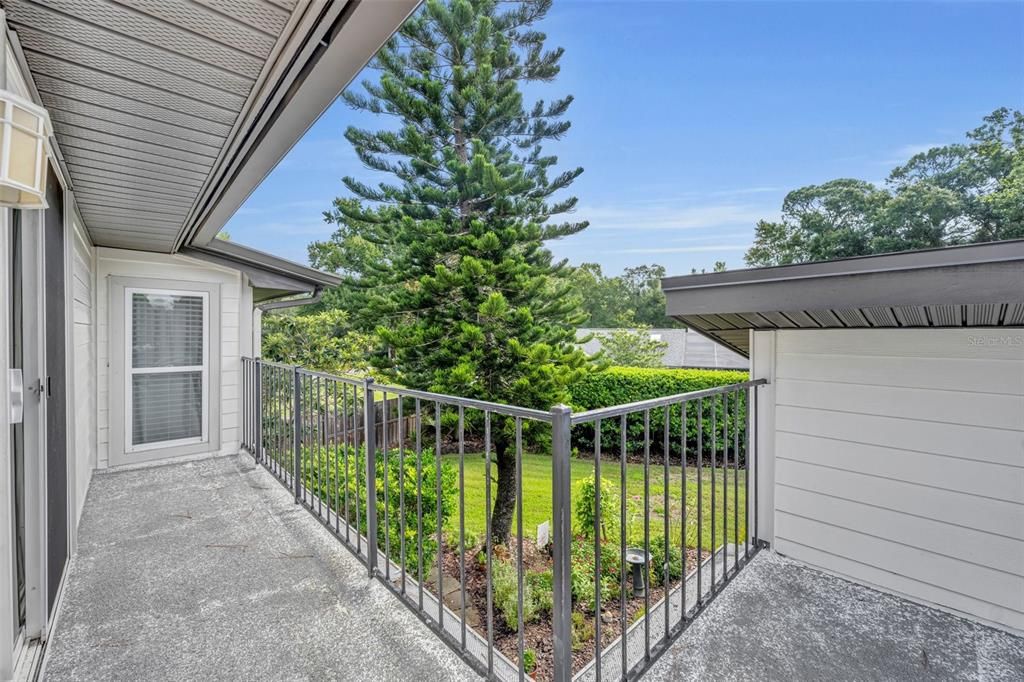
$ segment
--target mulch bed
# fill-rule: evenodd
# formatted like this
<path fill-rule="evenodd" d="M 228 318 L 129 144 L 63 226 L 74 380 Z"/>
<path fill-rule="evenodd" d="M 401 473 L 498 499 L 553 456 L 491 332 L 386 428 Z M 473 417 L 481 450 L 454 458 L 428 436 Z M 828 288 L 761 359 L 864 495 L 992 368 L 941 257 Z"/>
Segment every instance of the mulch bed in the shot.
<path fill-rule="evenodd" d="M 478 559 L 479 549 L 470 549 L 465 554 L 467 606 L 467 623 L 481 623 L 477 630 L 483 638 L 487 637 L 487 593 L 486 564 L 481 565 Z M 524 628 L 524 647 L 535 652 L 536 667 L 530 675 L 539 682 L 553 679 L 553 633 L 550 614 L 543 614 L 538 621 L 526 624 Z M 507 626 L 495 607 L 494 614 L 494 646 L 514 663 L 518 661 L 518 631 Z M 602 649 L 612 643 L 621 633 L 621 604 L 618 596 L 611 604 L 601 604 L 601 629 Z M 526 572 L 541 572 L 551 569 L 551 558 L 546 550 L 539 550 L 532 541 L 524 539 L 524 581 Z M 442 559 L 446 579 L 459 580 L 460 568 L 458 549 L 445 546 Z M 639 618 L 645 606 L 644 596 L 632 597 L 631 583 L 627 579 L 627 627 Z M 573 652 L 573 673 L 577 672 L 594 659 L 594 636 L 589 639 L 580 649 Z M 508 561 L 514 558 L 515 540 L 511 551 L 503 547 L 495 547 L 494 562 L 500 559 Z M 688 548 L 686 564 L 689 570 L 698 565 L 698 552 L 696 548 Z M 651 586 L 650 591 L 650 602 L 652 606 L 664 596 L 665 588 Z M 581 614 L 593 626 L 594 612 L 578 603 L 573 609 Z M 681 583 L 677 580 L 671 583 L 670 588 L 674 588 Z M 704 550 L 703 559 L 711 554 Z"/>

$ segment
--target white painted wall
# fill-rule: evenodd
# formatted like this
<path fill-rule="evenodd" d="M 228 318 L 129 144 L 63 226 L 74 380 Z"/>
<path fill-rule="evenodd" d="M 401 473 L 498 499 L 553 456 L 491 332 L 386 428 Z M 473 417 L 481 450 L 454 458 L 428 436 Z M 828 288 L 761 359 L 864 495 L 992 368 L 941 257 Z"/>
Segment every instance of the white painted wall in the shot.
<path fill-rule="evenodd" d="M 183 256 L 150 253 L 97 247 L 96 317 L 97 325 L 97 382 L 98 400 L 97 429 L 98 439 L 97 466 L 104 469 L 110 465 L 111 425 L 112 414 L 110 390 L 124 390 L 110 385 L 108 364 L 114 360 L 109 357 L 109 337 L 111 314 L 109 308 L 108 282 L 110 277 L 134 277 L 181 282 L 214 283 L 220 285 L 220 319 L 210 323 L 220 325 L 220 377 L 211 377 L 211 382 L 219 380 L 220 402 L 215 408 L 220 410 L 220 445 L 217 451 L 206 454 L 225 454 L 237 452 L 239 447 L 240 376 L 240 355 L 251 350 L 251 333 L 247 325 L 240 324 L 240 310 L 246 301 L 251 302 L 251 291 L 240 272 Z"/>
<path fill-rule="evenodd" d="M 1005 329 L 790 330 L 755 334 L 755 372 L 774 375 L 771 406 L 760 414 L 759 436 L 768 437 L 773 484 L 770 541 L 778 552 L 834 573 L 1012 630 L 1024 631 L 1024 330 Z"/>
<path fill-rule="evenodd" d="M 72 352 L 74 396 L 68 410 L 72 418 L 74 450 L 68 455 L 73 467 L 74 497 L 75 505 L 72 528 L 76 528 L 83 508 L 92 473 L 97 465 L 97 384 L 95 306 L 95 250 L 83 225 L 75 217 L 73 229 L 69 239 L 72 244 L 72 275 L 69 281 L 72 303 L 67 322 L 72 331 Z"/>

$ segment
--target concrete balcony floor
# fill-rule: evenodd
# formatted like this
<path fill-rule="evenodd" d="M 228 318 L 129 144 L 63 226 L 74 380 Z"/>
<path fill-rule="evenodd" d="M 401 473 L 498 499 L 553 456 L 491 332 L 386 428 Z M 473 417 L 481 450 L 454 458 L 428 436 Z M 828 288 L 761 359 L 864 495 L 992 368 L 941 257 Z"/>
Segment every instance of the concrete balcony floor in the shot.
<path fill-rule="evenodd" d="M 47 651 L 43 673 L 46 680 L 278 680 L 282 679 L 463 680 L 480 678 L 383 587 L 310 514 L 294 503 L 286 490 L 246 455 L 95 475 L 89 492 L 59 620 Z"/>
<path fill-rule="evenodd" d="M 90 488 L 59 620 L 47 650 L 43 673 L 46 680 L 465 680 L 480 678 L 412 614 L 311 516 L 277 481 L 245 455 L 96 475 Z M 762 550 L 643 677 L 651 682 L 690 680 L 1024 680 L 1024 639 L 837 578 Z M 617 666 L 607 666 L 607 679 L 615 677 Z"/>

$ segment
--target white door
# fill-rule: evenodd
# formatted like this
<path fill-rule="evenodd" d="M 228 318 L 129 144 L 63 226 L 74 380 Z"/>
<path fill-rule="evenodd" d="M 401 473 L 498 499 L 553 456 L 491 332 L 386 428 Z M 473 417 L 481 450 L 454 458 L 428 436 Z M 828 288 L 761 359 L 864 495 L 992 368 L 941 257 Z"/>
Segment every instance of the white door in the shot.
<path fill-rule="evenodd" d="M 850 578 L 1014 630 L 1024 631 L 1024 329 L 843 330 L 775 331 L 774 344 L 758 343 L 754 350 L 773 347 L 774 403 L 766 412 L 774 430 L 773 545 L 778 552 Z"/>

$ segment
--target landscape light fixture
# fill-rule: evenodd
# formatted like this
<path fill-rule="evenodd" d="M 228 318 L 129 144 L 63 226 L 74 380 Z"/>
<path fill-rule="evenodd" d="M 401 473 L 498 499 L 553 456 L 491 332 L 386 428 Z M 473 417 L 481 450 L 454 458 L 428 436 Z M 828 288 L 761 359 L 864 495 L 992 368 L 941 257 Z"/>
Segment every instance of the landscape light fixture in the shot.
<path fill-rule="evenodd" d="M 650 559 L 650 554 L 646 552 L 641 548 L 627 548 L 625 555 L 625 562 L 630 565 L 632 570 L 632 588 L 634 597 L 640 596 L 644 594 L 646 587 L 645 569 Z"/>

